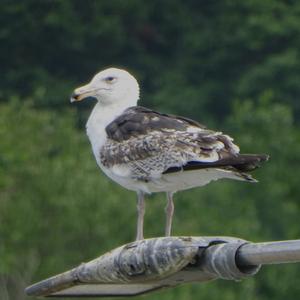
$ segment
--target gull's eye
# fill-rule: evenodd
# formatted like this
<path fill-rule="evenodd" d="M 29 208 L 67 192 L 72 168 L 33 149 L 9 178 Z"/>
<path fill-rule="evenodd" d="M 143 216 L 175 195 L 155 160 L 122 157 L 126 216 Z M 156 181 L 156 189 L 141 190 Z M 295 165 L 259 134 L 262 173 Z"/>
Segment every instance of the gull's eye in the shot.
<path fill-rule="evenodd" d="M 109 76 L 105 78 L 105 80 L 104 78 L 105 82 L 109 83 L 113 83 L 116 79 L 116 78 L 112 76 Z"/>

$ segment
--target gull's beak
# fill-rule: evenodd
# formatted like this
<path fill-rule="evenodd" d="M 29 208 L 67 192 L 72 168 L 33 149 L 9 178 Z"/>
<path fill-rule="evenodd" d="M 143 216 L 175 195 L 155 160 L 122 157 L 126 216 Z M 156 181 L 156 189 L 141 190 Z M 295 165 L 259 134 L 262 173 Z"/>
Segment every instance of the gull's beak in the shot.
<path fill-rule="evenodd" d="M 73 102 L 80 101 L 88 97 L 95 96 L 95 89 L 90 86 L 90 84 L 88 84 L 74 90 L 74 91 L 71 96 L 70 100 L 71 104 Z"/>

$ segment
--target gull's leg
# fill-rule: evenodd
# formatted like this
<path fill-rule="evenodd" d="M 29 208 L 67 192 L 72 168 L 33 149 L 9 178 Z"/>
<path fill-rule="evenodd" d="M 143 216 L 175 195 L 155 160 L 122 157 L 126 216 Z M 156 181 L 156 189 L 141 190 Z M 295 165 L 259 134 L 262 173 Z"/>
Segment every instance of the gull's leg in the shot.
<path fill-rule="evenodd" d="M 136 240 L 140 240 L 144 239 L 143 234 L 143 226 L 144 220 L 145 208 L 144 193 L 140 191 L 137 194 L 138 197 L 137 202 L 137 210 L 138 214 L 137 227 L 137 233 Z"/>
<path fill-rule="evenodd" d="M 165 209 L 166 215 L 166 223 L 165 232 L 165 236 L 170 236 L 171 234 L 172 221 L 174 210 L 173 196 L 174 192 L 167 192 L 167 205 Z"/>

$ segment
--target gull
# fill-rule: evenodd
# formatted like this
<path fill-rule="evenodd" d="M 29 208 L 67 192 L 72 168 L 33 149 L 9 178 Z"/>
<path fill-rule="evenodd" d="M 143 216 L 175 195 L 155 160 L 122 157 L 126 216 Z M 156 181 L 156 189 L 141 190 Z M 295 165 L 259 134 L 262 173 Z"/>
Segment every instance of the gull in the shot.
<path fill-rule="evenodd" d="M 145 209 L 144 195 L 159 192 L 165 192 L 167 197 L 165 235 L 170 237 L 174 209 L 173 196 L 175 192 L 205 185 L 212 181 L 224 178 L 252 182 L 257 182 L 247 173 L 260 166 L 260 163 L 268 160 L 268 155 L 262 154 L 240 154 L 238 147 L 230 136 L 218 131 L 211 130 L 189 118 L 162 113 L 137 105 L 139 98 L 139 86 L 137 80 L 127 71 L 116 68 L 108 68 L 96 74 L 88 84 L 75 89 L 71 97 L 71 102 L 79 101 L 91 97 L 96 98 L 97 102 L 86 124 L 86 129 L 97 164 L 107 176 L 125 188 L 137 192 L 137 207 L 138 215 L 136 240 L 144 239 L 143 228 Z"/>

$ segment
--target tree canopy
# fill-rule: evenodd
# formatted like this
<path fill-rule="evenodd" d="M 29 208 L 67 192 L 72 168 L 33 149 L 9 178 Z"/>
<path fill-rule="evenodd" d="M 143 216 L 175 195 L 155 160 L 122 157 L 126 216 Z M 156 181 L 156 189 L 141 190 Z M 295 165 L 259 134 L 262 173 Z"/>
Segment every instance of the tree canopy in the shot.
<path fill-rule="evenodd" d="M 300 100 L 300 2 L 291 0 L 201 1 L 186 0 L 144 1 L 133 0 L 91 1 L 65 0 L 27 1 L 2 1 L 0 13 L 0 63 L 1 67 L 0 98 L 0 298 L 4 300 L 25 300 L 23 290 L 26 285 L 63 271 L 134 239 L 136 218 L 134 193 L 125 190 L 109 180 L 97 168 L 83 127 L 94 103 L 90 101 L 71 106 L 68 98 L 74 88 L 88 81 L 95 73 L 109 66 L 125 68 L 134 74 L 141 86 L 141 104 L 162 111 L 186 116 L 232 135 L 244 153 L 269 153 L 272 159 L 253 175 L 259 180 L 258 184 L 227 181 L 219 181 L 204 187 L 176 194 L 173 235 L 231 235 L 254 241 L 294 239 L 299 237 L 300 187 L 298 180 L 300 176 Z M 198 297 L 213 299 L 270 299 L 297 298 L 300 288 L 296 281 L 300 274 L 300 268 L 296 264 L 277 267 L 265 267 L 256 277 L 237 283 L 219 281 L 203 285 L 195 284 L 161 292 L 159 297 L 164 300 L 172 299 L 176 296 L 186 300 Z M 165 198 L 161 193 L 148 198 L 145 225 L 146 237 L 163 235 Z"/>

